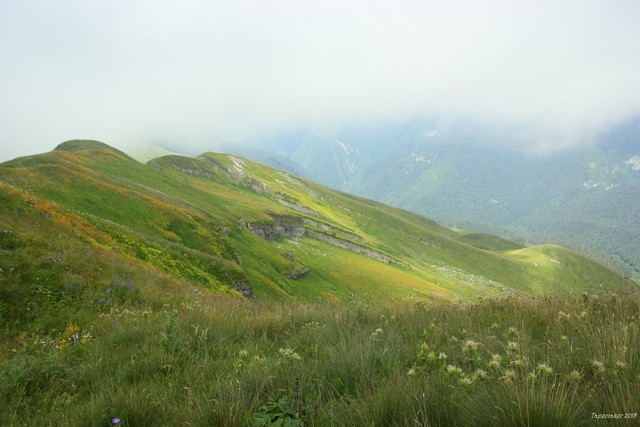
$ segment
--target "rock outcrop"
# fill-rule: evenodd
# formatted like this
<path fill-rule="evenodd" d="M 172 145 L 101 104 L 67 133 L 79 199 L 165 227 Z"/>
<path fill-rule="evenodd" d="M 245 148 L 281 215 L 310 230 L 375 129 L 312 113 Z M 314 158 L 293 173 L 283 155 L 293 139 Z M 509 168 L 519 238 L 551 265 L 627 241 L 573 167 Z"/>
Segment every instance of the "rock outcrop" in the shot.
<path fill-rule="evenodd" d="M 332 245 L 358 253 L 360 253 L 376 260 L 388 264 L 395 264 L 404 267 L 408 267 L 407 265 L 387 255 L 367 247 L 362 246 L 352 242 L 340 239 L 336 237 L 327 235 L 322 233 L 317 232 L 315 233 L 310 233 L 309 235 L 319 240 L 322 240 Z"/>
<path fill-rule="evenodd" d="M 395 264 L 404 267 L 409 267 L 405 263 L 380 252 L 355 242 L 321 232 L 304 229 L 306 224 L 318 227 L 324 224 L 305 218 L 290 216 L 275 216 L 273 223 L 247 223 L 240 220 L 240 225 L 248 228 L 251 232 L 264 239 L 271 241 L 276 239 L 282 236 L 296 238 L 307 236 L 324 241 L 334 246 L 353 251 L 367 256 L 381 262 L 388 264 Z M 365 242 L 361 237 L 353 234 L 345 233 L 350 237 L 359 242 Z M 327 225 L 319 228 L 328 232 L 336 232 L 337 230 Z M 296 274 L 297 278 L 301 277 L 308 272 L 305 271 L 302 275 Z"/>
<path fill-rule="evenodd" d="M 202 176 L 212 180 L 217 180 L 216 175 L 207 170 L 194 168 L 189 168 L 174 164 L 173 163 L 172 167 L 180 172 L 190 175 L 195 176 Z"/>
<path fill-rule="evenodd" d="M 289 237 L 300 237 L 304 236 L 306 232 L 302 218 L 291 216 L 274 216 L 274 223 L 247 223 L 247 228 L 256 235 L 270 241 L 282 236 Z"/>
<path fill-rule="evenodd" d="M 231 287 L 235 290 L 242 294 L 245 298 L 249 299 L 253 299 L 255 298 L 252 292 L 252 288 L 251 286 L 246 279 L 239 279 L 235 281 L 234 281 Z"/>

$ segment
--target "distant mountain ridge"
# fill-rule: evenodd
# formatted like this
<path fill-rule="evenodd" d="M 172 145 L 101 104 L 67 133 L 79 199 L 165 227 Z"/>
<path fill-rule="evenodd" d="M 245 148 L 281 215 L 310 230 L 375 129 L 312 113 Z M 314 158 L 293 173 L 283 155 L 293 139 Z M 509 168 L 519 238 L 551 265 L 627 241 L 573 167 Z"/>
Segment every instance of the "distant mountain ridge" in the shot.
<path fill-rule="evenodd" d="M 305 132 L 298 130 L 297 148 L 289 151 L 290 157 L 305 168 L 303 175 L 331 187 L 377 200 L 431 217 L 448 225 L 495 233 L 526 242 L 553 241 L 599 259 L 628 274 L 640 279 L 640 216 L 640 119 L 619 126 L 599 136 L 596 141 L 546 154 L 525 151 L 521 148 L 526 142 L 517 130 L 502 130 L 465 122 L 441 123 L 436 120 L 420 120 L 384 125 L 379 124 L 321 131 L 310 128 Z M 272 135 L 264 147 L 278 151 L 277 138 Z M 292 138 L 284 137 L 290 148 Z"/>
<path fill-rule="evenodd" d="M 98 282 L 123 273 L 112 265 L 127 265 L 139 275 L 154 277 L 161 273 L 177 283 L 184 281 L 213 289 L 220 293 L 262 299 L 347 302 L 353 298 L 377 301 L 392 299 L 467 300 L 514 293 L 541 294 L 559 291 L 578 292 L 600 289 L 629 290 L 634 286 L 613 271 L 556 245 L 524 246 L 485 234 L 468 234 L 443 227 L 421 216 L 364 199 L 337 192 L 291 174 L 235 156 L 207 153 L 194 158 L 172 155 L 161 157 L 142 165 L 124 153 L 97 141 L 68 141 L 49 153 L 16 159 L 0 165 L 0 194 L 3 201 L 0 213 L 7 234 L 15 237 L 6 242 L 1 269 L 4 281 L 19 267 L 24 253 L 36 262 L 41 256 L 44 281 L 37 284 L 56 294 L 69 285 L 69 277 L 85 277 L 77 268 L 67 271 L 65 265 L 82 265 Z M 63 240 L 45 237 L 41 229 L 52 235 L 66 236 Z M 61 259 L 52 271 L 49 259 Z M 71 260 L 69 247 L 77 247 Z"/>

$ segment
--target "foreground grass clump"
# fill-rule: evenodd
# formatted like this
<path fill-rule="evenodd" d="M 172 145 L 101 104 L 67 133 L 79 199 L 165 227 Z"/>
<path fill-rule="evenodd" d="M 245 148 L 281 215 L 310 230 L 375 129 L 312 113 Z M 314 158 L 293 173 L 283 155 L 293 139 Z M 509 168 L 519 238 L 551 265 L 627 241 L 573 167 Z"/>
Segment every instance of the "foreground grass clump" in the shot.
<path fill-rule="evenodd" d="M 116 417 L 119 425 L 345 425 L 498 425 L 566 425 L 591 424 L 597 414 L 624 414 L 631 418 L 639 410 L 637 397 L 640 393 L 639 333 L 640 305 L 635 297 L 608 295 L 561 296 L 488 300 L 472 305 L 406 303 L 382 307 L 356 302 L 349 306 L 315 305 L 293 305 L 240 301 L 194 290 L 166 304 L 145 304 L 149 295 L 113 302 L 85 324 L 67 323 L 56 336 L 16 336 L 11 340 L 16 352 L 0 366 L 0 425 L 112 425 Z M 628 418 L 616 422 L 634 424 L 638 419 Z"/>

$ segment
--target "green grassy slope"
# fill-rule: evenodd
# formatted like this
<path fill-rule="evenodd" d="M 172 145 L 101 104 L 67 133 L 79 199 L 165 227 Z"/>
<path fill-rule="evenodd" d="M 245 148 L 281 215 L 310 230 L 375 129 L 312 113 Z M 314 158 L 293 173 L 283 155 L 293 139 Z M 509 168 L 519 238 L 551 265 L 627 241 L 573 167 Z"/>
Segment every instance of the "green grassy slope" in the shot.
<path fill-rule="evenodd" d="M 466 233 L 460 235 L 456 240 L 463 242 L 481 249 L 496 251 L 501 251 L 518 249 L 522 249 L 523 245 L 492 235 L 484 233 Z"/>
<path fill-rule="evenodd" d="M 17 159 L 1 165 L 0 174 L 5 190 L 9 188 L 20 198 L 30 197 L 48 204 L 48 213 L 54 221 L 65 222 L 57 216 L 72 214 L 101 236 L 94 238 L 100 248 L 124 259 L 139 261 L 178 280 L 186 280 L 226 294 L 252 295 L 261 299 L 308 300 L 345 300 L 354 297 L 383 301 L 389 298 L 454 298 L 471 299 L 515 290 L 536 293 L 564 290 L 575 291 L 604 287 L 619 288 L 623 282 L 620 276 L 599 265 L 560 248 L 554 249 L 552 263 L 544 248 L 527 248 L 527 256 L 494 238 L 465 236 L 411 213 L 331 190 L 272 168 L 232 156 L 210 153 L 194 158 L 166 156 L 142 165 L 123 153 L 97 141 L 69 141 L 47 154 Z M 88 239 L 84 230 L 71 230 L 78 239 Z"/>
<path fill-rule="evenodd" d="M 143 165 L 99 142 L 73 141 L 48 154 L 18 159 L 0 165 L 0 425 L 98 425 L 121 425 L 355 425 L 468 425 L 470 421 L 488 425 L 563 425 L 588 424 L 592 413 L 635 413 L 640 374 L 637 285 L 584 258 L 552 244 L 526 248 L 494 237 L 451 230 L 417 215 L 333 191 L 270 168 L 230 156 L 209 153 L 194 159 L 170 155 Z M 504 298 L 483 298 L 479 303 L 458 304 L 456 298 L 470 299 L 501 294 Z M 589 291 L 582 295 L 557 295 L 557 291 Z M 602 287 L 619 293 L 598 292 Z"/>

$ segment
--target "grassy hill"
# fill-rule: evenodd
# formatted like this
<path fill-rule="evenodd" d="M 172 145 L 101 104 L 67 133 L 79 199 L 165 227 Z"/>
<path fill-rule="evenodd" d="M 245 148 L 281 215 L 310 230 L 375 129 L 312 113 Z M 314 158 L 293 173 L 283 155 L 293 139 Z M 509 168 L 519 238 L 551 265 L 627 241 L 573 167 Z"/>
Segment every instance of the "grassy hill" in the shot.
<path fill-rule="evenodd" d="M 196 158 L 165 156 L 143 165 L 119 151 L 96 141 L 70 141 L 43 155 L 15 159 L 0 166 L 0 425 L 276 425 L 283 421 L 298 425 L 465 425 L 472 420 L 495 426 L 511 422 L 567 425 L 588 421 L 592 412 L 634 412 L 639 363 L 637 286 L 598 264 L 555 245 L 526 247 L 489 235 L 451 230 L 417 215 L 328 189 L 277 170 L 230 155 L 206 153 Z"/>
<path fill-rule="evenodd" d="M 11 205 L 31 199 L 36 211 L 39 203 L 47 205 L 42 210 L 55 226 L 64 227 L 78 239 L 95 241 L 94 247 L 128 260 L 136 260 L 178 279 L 190 281 L 225 294 L 243 294 L 263 299 L 308 301 L 348 299 L 352 296 L 369 300 L 384 300 L 388 298 L 471 299 L 516 290 L 538 294 L 558 290 L 574 291 L 621 286 L 622 278 L 606 268 L 558 247 L 551 258 L 543 248 L 528 248 L 537 256 L 525 258 L 489 237 L 483 237 L 490 244 L 480 245 L 477 239 L 441 226 L 420 216 L 325 188 L 278 170 L 233 156 L 209 153 L 193 158 L 172 155 L 154 159 L 144 166 L 116 149 L 95 141 L 68 141 L 47 154 L 18 159 L 2 164 L 0 175 L 6 193 L 11 189 L 12 202 L 4 204 L 3 215 L 11 217 Z M 570 281 L 554 282 L 559 267 Z M 77 223 L 96 231 L 73 230 Z M 24 232 L 18 227 L 9 230 L 19 235 Z"/>

